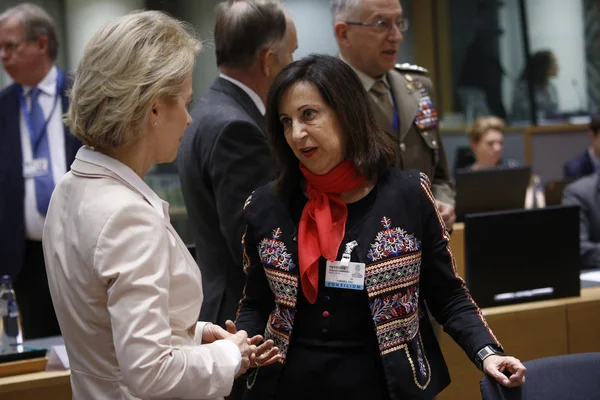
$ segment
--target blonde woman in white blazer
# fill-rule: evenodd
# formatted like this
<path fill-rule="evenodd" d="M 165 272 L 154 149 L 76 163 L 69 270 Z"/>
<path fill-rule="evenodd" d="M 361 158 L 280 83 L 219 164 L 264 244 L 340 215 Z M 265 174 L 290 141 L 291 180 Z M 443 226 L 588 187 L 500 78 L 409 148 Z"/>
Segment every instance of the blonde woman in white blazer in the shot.
<path fill-rule="evenodd" d="M 156 398 L 209 399 L 229 395 L 235 377 L 253 366 L 274 362 L 279 358 L 271 340 L 259 345 L 262 337 L 249 338 L 244 331 L 236 332 L 230 323 L 229 332 L 218 326 L 197 321 L 202 301 L 202 283 L 198 267 L 169 221 L 168 206 L 142 180 L 152 164 L 174 161 L 184 129 L 192 122 L 186 108 L 192 97 L 191 74 L 200 43 L 183 23 L 159 12 L 138 12 L 111 21 L 94 35 L 87 44 L 74 79 L 67 122 L 72 131 L 86 146 L 80 149 L 70 171 L 56 186 L 48 210 L 43 237 L 43 245 L 51 293 L 70 361 L 73 398 L 86 400 Z"/>

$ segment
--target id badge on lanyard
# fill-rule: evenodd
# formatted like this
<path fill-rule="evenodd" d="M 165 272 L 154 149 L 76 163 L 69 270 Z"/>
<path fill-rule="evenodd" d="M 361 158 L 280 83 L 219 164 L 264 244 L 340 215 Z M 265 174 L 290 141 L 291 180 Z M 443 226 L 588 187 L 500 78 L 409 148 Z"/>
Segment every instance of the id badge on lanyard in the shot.
<path fill-rule="evenodd" d="M 358 290 L 364 290 L 365 274 L 365 263 L 351 262 L 351 251 L 359 245 L 355 240 L 346 244 L 346 248 L 341 260 L 332 262 L 327 261 L 326 266 L 325 286 L 335 288 Z"/>

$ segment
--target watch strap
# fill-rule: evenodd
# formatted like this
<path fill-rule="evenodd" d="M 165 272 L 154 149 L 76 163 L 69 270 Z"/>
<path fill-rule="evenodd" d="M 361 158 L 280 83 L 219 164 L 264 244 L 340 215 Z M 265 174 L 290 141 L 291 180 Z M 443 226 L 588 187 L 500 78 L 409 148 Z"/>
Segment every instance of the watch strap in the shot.
<path fill-rule="evenodd" d="M 477 367 L 481 370 L 483 369 L 483 361 L 488 357 L 492 355 L 503 355 L 505 354 L 494 346 L 490 345 L 487 345 L 480 349 L 476 354 L 475 360 L 476 362 Z"/>

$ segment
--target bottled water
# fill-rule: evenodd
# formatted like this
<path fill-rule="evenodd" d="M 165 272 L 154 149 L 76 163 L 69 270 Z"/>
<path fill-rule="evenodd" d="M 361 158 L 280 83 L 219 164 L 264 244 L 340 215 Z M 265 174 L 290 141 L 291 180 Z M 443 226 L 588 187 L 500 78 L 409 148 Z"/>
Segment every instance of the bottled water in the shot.
<path fill-rule="evenodd" d="M 12 286 L 12 282 L 9 275 L 5 275 L 0 278 L 0 329 L 1 333 L 0 340 L 0 344 L 2 347 L 2 352 L 22 351 L 23 341 L 20 316 L 15 293 Z"/>

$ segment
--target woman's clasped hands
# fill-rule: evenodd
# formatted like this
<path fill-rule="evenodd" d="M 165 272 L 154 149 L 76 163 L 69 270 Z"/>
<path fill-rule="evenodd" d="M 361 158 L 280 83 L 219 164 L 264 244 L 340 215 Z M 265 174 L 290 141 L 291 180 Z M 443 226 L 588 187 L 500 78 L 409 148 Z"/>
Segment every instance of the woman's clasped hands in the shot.
<path fill-rule="evenodd" d="M 218 325 L 209 323 L 204 327 L 202 335 L 202 344 L 211 343 L 217 340 L 230 340 L 238 346 L 241 354 L 242 360 L 240 369 L 236 378 L 244 373 L 250 368 L 256 368 L 273 364 L 281 359 L 278 348 L 274 346 L 273 340 L 267 340 L 263 342 L 263 338 L 260 334 L 249 338 L 246 331 L 237 331 L 233 321 L 227 320 L 225 329 Z"/>

